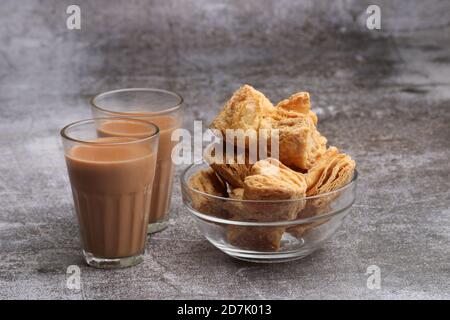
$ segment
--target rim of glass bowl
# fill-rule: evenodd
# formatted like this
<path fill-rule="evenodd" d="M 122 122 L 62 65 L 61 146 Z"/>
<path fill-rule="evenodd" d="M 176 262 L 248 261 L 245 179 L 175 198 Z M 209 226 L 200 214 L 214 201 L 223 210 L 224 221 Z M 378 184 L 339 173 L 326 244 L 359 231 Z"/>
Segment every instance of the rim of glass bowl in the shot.
<path fill-rule="evenodd" d="M 317 215 L 312 217 L 285 221 L 263 222 L 238 221 L 220 218 L 201 213 L 189 205 L 185 204 L 189 211 L 194 215 L 201 219 L 217 223 L 244 226 L 289 226 L 308 223 L 315 221 L 333 217 L 349 209 L 354 203 L 356 199 L 353 199 L 347 206 L 330 212 L 325 214 Z M 316 199 L 332 195 L 347 189 L 355 185 L 358 178 L 358 172 L 355 168 L 354 174 L 351 181 L 338 189 L 329 192 L 314 196 L 309 196 L 297 199 L 277 200 L 242 200 L 212 195 L 192 188 L 187 184 L 187 173 L 196 166 L 207 165 L 205 161 L 190 165 L 182 172 L 181 179 L 182 188 L 184 188 L 199 195 L 218 200 L 245 203 L 283 203 Z"/>
<path fill-rule="evenodd" d="M 92 107 L 101 111 L 108 114 L 120 116 L 145 117 L 149 117 L 161 115 L 173 112 L 181 108 L 183 105 L 184 100 L 182 96 L 176 92 L 163 89 L 153 88 L 121 88 L 123 89 L 110 90 L 96 95 L 90 99 L 90 103 Z M 125 92 L 132 92 L 135 91 L 139 91 L 156 92 L 168 94 L 177 98 L 178 102 L 173 105 L 168 106 L 168 108 L 160 111 L 151 112 L 151 115 L 142 115 L 142 112 L 133 112 L 117 111 L 109 110 L 99 106 L 96 102 L 96 100 L 105 96 L 112 94 L 120 93 Z"/>
<path fill-rule="evenodd" d="M 159 135 L 159 127 L 152 123 L 151 122 L 139 119 L 123 117 L 99 117 L 93 118 L 85 119 L 70 123 L 64 127 L 60 130 L 60 135 L 65 139 L 75 142 L 85 144 L 97 145 L 102 146 L 120 145 L 127 144 L 134 144 L 146 141 L 151 139 L 158 135 Z M 71 137 L 67 130 L 80 125 L 91 123 L 98 121 L 99 120 L 103 120 L 107 121 L 114 120 L 119 120 L 134 121 L 147 124 L 154 129 L 154 132 L 145 137 L 141 138 L 135 138 L 134 140 L 119 142 L 98 142 L 78 139 Z"/>

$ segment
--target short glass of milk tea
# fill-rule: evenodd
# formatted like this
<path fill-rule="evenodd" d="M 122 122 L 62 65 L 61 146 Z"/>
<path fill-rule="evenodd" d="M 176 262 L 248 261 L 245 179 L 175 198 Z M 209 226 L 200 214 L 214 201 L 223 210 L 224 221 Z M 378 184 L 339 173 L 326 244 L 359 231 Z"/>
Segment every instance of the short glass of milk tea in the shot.
<path fill-rule="evenodd" d="M 116 268 L 133 266 L 143 261 L 147 239 L 147 228 L 149 220 L 153 185 L 156 169 L 159 135 L 159 130 L 157 126 L 144 120 L 108 117 L 83 120 L 68 125 L 61 130 L 65 156 L 79 227 L 84 257 L 88 265 L 100 268 Z M 114 135 L 107 134 L 112 130 Z"/>
<path fill-rule="evenodd" d="M 154 233 L 162 230 L 166 228 L 168 223 L 170 208 L 175 167 L 171 157 L 172 150 L 177 142 L 171 139 L 172 132 L 181 127 L 183 98 L 179 94 L 169 91 L 160 89 L 148 88 L 127 88 L 102 93 L 94 97 L 91 101 L 92 113 L 94 117 L 129 117 L 135 119 L 140 119 L 148 121 L 158 126 L 160 130 L 160 138 L 156 168 L 156 172 L 150 210 L 148 233 Z M 108 134 L 114 136 L 115 132 L 109 131 Z"/>

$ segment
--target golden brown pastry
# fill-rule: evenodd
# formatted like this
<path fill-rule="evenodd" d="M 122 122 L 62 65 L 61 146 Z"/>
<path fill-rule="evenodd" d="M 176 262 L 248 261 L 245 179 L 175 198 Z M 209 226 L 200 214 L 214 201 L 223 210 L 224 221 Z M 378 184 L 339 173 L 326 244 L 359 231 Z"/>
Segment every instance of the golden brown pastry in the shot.
<path fill-rule="evenodd" d="M 314 200 L 307 200 L 306 205 L 303 210 L 298 213 L 297 219 L 303 219 L 329 212 L 330 208 L 329 207 L 329 202 L 318 201 Z M 303 236 L 310 231 L 329 220 L 330 219 L 326 218 L 307 223 L 298 224 L 285 230 L 293 236 L 298 238 Z"/>
<path fill-rule="evenodd" d="M 234 199 L 255 200 L 274 200 L 274 202 L 230 202 L 227 208 L 231 219 L 238 221 L 266 222 L 281 221 L 288 221 L 296 218 L 297 214 L 304 206 L 304 201 L 280 202 L 276 200 L 300 199 L 305 196 L 306 188 L 306 181 L 302 174 L 296 172 L 285 166 L 277 160 L 268 158 L 270 159 L 260 160 L 253 165 L 250 175 L 245 178 L 244 183 L 244 188 L 238 188 L 230 190 L 230 197 Z M 286 228 L 282 226 L 269 227 L 229 226 L 227 229 L 227 238 L 230 244 L 244 249 L 264 251 L 269 251 L 278 250 L 280 246 L 280 242 Z"/>
<path fill-rule="evenodd" d="M 235 201 L 226 201 L 224 204 L 224 208 L 227 212 L 229 220 L 240 220 L 240 216 L 241 217 L 243 212 L 245 212 L 245 204 L 241 201 L 239 200 L 243 200 L 243 195 L 244 189 L 242 188 L 231 188 L 228 193 L 230 199 L 237 200 Z"/>
<path fill-rule="evenodd" d="M 229 198 L 235 199 L 239 199 L 241 200 L 243 199 L 244 189 L 242 188 L 234 188 L 229 191 Z"/>
<path fill-rule="evenodd" d="M 227 227 L 227 241 L 232 245 L 241 249 L 261 251 L 276 251 L 280 249 L 280 242 L 285 230 L 283 227 L 259 227 L 237 226 L 230 226 Z"/>
<path fill-rule="evenodd" d="M 227 161 L 224 150 L 222 159 L 217 159 L 214 147 L 205 151 L 204 156 L 205 160 L 218 175 L 232 187 L 235 188 L 243 187 L 243 182 L 246 176 L 250 174 L 252 165 L 248 159 L 248 156 L 243 159 L 241 158 L 242 161 L 238 161 L 237 152 L 236 150 L 235 154 L 233 159 Z"/>
<path fill-rule="evenodd" d="M 209 168 L 198 171 L 190 177 L 188 184 L 191 188 L 207 194 L 216 196 L 227 197 L 227 188 L 225 183 L 215 174 L 214 170 Z M 193 192 L 191 192 L 193 208 L 197 210 L 201 213 L 207 214 L 219 217 L 226 218 L 228 214 L 221 200 L 206 196 Z"/>
<path fill-rule="evenodd" d="M 279 250 L 281 239 L 284 233 L 285 229 L 284 227 L 258 227 L 246 226 L 228 225 L 226 231 L 227 241 L 232 245 L 241 249 L 263 251 L 270 251 Z M 235 201 L 231 201 L 226 203 L 226 206 L 231 220 L 235 220 L 239 221 L 245 220 L 243 213 L 247 210 L 247 205 L 243 202 Z M 235 188 L 229 191 L 230 198 L 242 201 L 244 193 L 244 188 Z"/>
<path fill-rule="evenodd" d="M 217 117 L 213 121 L 209 128 L 220 130 L 224 139 L 226 140 L 226 129 L 240 130 L 235 132 L 234 141 L 226 141 L 231 144 L 237 141 L 245 141 L 245 145 L 240 147 L 248 147 L 250 141 L 254 142 L 255 138 L 270 137 L 275 128 L 279 133 L 279 158 L 285 165 L 292 166 L 305 170 L 310 168 L 320 155 L 325 152 L 327 140 L 316 129 L 317 117 L 310 109 L 309 93 L 300 92 L 281 102 L 275 108 L 263 94 L 250 86 L 246 85 L 237 90 L 234 94 Z M 250 136 L 246 130 L 253 129 L 254 135 Z M 273 149 L 268 138 L 268 150 Z"/>
<path fill-rule="evenodd" d="M 341 187 L 350 182 L 353 176 L 355 167 L 355 163 L 350 156 L 340 152 L 336 147 L 330 147 L 314 164 L 305 176 L 308 185 L 307 196 L 317 195 L 336 190 Z"/>
<path fill-rule="evenodd" d="M 283 110 L 289 113 L 289 112 L 300 113 L 308 116 L 313 122 L 316 126 L 318 120 L 317 115 L 311 111 L 310 106 L 310 97 L 308 92 L 299 92 L 292 95 L 287 99 L 280 101 L 276 106 L 279 113 Z"/>
<path fill-rule="evenodd" d="M 257 131 L 263 118 L 273 106 L 271 102 L 260 92 L 256 90 L 250 85 L 244 85 L 235 92 L 229 101 L 225 104 L 223 109 L 210 125 L 210 128 L 220 130 L 225 137 L 225 129 L 244 129 L 242 130 L 252 129 Z"/>
<path fill-rule="evenodd" d="M 245 178 L 243 188 L 232 188 L 230 192 L 230 197 L 235 199 L 252 200 L 270 200 L 263 202 L 230 202 L 231 207 L 228 208 L 230 215 L 233 220 L 262 222 L 287 221 L 296 218 L 297 214 L 304 206 L 304 201 L 291 201 L 281 202 L 278 200 L 300 199 L 304 198 L 307 186 L 306 180 L 302 174 L 294 171 L 284 165 L 276 159 L 270 158 L 256 162 L 253 166 L 250 175 Z"/>
<path fill-rule="evenodd" d="M 319 156 L 325 152 L 327 139 L 322 136 L 316 127 L 317 121 L 317 117 L 315 113 L 311 111 L 309 95 L 307 92 L 299 92 L 284 100 L 278 103 L 276 108 L 276 112 L 272 113 L 270 117 L 266 117 L 263 126 L 267 126 L 279 130 L 279 157 L 280 161 L 289 166 L 294 166 L 300 169 L 309 169 Z"/>
<path fill-rule="evenodd" d="M 244 199 L 259 200 L 279 200 L 304 198 L 307 186 L 305 177 L 301 174 L 289 168 L 276 159 L 269 158 L 267 159 L 258 161 L 252 166 L 251 175 L 247 176 L 244 181 Z"/>
<path fill-rule="evenodd" d="M 244 187 L 243 198 L 247 200 L 274 200 L 274 202 L 254 203 L 248 203 L 241 217 L 247 221 L 257 221 L 261 222 L 274 221 L 288 221 L 295 218 L 304 205 L 304 201 L 294 201 L 280 202 L 277 200 L 301 199 L 305 197 L 306 187 L 306 180 L 301 173 L 297 173 L 284 165 L 279 161 L 275 159 L 269 158 L 270 159 L 260 160 L 254 164 L 251 171 L 251 175 L 246 177 L 244 181 Z"/>
<path fill-rule="evenodd" d="M 273 121 L 273 127 L 279 130 L 279 158 L 281 162 L 288 166 L 293 166 L 305 170 L 309 169 L 325 151 L 327 141 L 325 137 L 321 135 L 309 117 L 303 115 L 295 118 L 286 118 Z"/>
<path fill-rule="evenodd" d="M 341 152 L 335 147 L 330 147 L 318 160 L 309 171 L 305 175 L 308 186 L 307 192 L 307 196 L 313 196 L 322 194 L 336 190 L 344 186 L 352 180 L 354 174 L 355 162 L 347 155 Z M 319 215 L 330 211 L 330 205 L 339 195 L 337 192 L 332 194 L 323 196 L 318 198 L 308 199 L 304 210 L 299 213 L 297 219 L 301 219 Z M 307 232 L 325 222 L 329 219 L 323 219 L 306 224 L 293 227 L 288 229 L 288 232 L 297 237 L 303 236 Z"/>

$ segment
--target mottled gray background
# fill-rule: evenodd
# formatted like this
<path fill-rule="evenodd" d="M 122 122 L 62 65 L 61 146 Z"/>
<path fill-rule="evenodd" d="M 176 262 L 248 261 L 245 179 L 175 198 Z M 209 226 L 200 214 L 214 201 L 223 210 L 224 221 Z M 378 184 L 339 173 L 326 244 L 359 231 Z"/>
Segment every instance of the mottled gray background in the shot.
<path fill-rule="evenodd" d="M 290 298 L 373 299 L 450 298 L 449 268 L 450 196 L 450 1 L 312 1 L 206 1 L 137 1 L 26 1 L 2 0 L 0 6 L 0 298 L 60 298 L 64 299 L 131 298 L 153 299 L 198 298 Z M 87 99 L 100 91 L 131 86 L 167 88 L 180 92 L 185 97 L 185 126 L 191 129 L 194 118 L 209 121 L 233 91 L 244 83 L 252 84 L 274 101 L 301 90 L 311 91 L 313 110 L 320 116 L 319 129 L 336 145 L 352 155 L 357 161 L 360 173 L 359 196 L 343 227 L 325 247 L 304 260 L 276 265 L 258 265 L 233 260 L 212 247 L 195 228 L 193 222 L 181 205 L 179 185 L 175 187 L 170 228 L 150 238 L 146 262 L 134 268 L 115 271 L 103 271 L 85 267 L 81 258 L 78 233 L 58 130 L 66 123 L 90 116 Z M 382 13 L 382 30 L 367 30 L 365 9 L 371 2 L 380 5 Z M 66 288 L 66 267 L 72 264 L 81 265 L 82 291 L 71 291 Z M 73 3 L 81 5 L 82 30 L 66 30 L 66 7 Z M 366 268 L 374 263 L 381 268 L 382 287 L 379 291 L 366 288 Z"/>

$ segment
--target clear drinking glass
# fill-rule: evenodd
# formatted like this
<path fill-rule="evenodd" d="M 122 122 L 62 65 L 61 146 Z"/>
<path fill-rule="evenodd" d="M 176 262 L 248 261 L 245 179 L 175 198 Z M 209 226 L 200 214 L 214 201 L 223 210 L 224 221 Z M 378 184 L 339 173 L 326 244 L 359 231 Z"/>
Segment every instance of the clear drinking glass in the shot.
<path fill-rule="evenodd" d="M 149 219 L 149 210 L 156 165 L 159 136 L 159 127 L 146 121 L 126 118 L 96 118 L 76 122 L 68 125 L 61 130 L 65 156 L 79 225 L 84 257 L 89 265 L 101 268 L 116 268 L 132 266 L 142 262 L 147 238 L 147 227 Z M 112 130 L 117 133 L 114 137 L 106 134 Z M 129 134 L 130 131 L 134 132 L 134 136 Z"/>
<path fill-rule="evenodd" d="M 160 130 L 160 139 L 156 169 L 156 173 L 150 211 L 150 217 L 148 231 L 150 233 L 158 232 L 166 228 L 169 216 L 171 197 L 172 193 L 173 179 L 175 169 L 171 157 L 172 150 L 176 143 L 171 140 L 171 135 L 174 130 L 181 127 L 182 117 L 182 109 L 183 99 L 179 94 L 165 90 L 148 88 L 128 88 L 102 93 L 96 96 L 91 100 L 92 112 L 94 117 L 103 117 L 116 116 L 147 120 L 157 125 Z"/>

